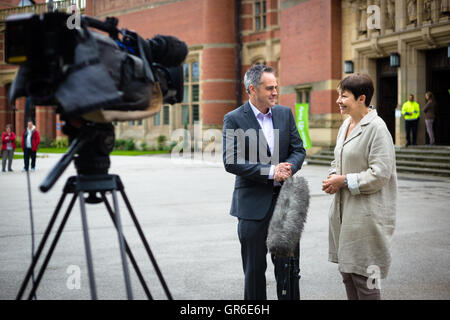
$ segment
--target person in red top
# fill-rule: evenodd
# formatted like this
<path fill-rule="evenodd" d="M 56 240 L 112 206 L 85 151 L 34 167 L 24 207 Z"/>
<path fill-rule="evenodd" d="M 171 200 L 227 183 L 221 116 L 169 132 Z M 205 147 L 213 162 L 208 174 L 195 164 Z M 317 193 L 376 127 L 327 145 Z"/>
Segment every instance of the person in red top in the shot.
<path fill-rule="evenodd" d="M 31 171 L 35 171 L 36 158 L 36 154 L 40 140 L 40 136 L 38 131 L 31 120 L 30 120 L 22 136 L 21 146 L 24 153 L 24 169 L 21 171 L 28 171 L 29 167 L 29 160 L 31 156 Z"/>
<path fill-rule="evenodd" d="M 16 147 L 15 141 L 16 137 L 15 133 L 11 131 L 11 126 L 12 125 L 8 124 L 6 126 L 6 130 L 7 131 L 3 132 L 1 140 L 2 140 L 2 171 L 5 172 L 7 159 L 8 161 L 8 171 L 13 171 L 12 168 L 12 163 L 14 151 Z"/>

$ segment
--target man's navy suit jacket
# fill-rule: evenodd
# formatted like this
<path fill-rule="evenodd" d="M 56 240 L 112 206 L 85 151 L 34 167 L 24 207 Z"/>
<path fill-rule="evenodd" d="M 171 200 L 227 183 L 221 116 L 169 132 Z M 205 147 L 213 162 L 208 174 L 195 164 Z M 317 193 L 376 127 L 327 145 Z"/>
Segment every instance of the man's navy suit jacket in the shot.
<path fill-rule="evenodd" d="M 277 105 L 271 108 L 274 132 L 274 141 L 273 156 L 271 153 L 261 128 L 248 102 L 240 107 L 226 114 L 223 123 L 223 159 L 226 171 L 236 175 L 230 214 L 239 218 L 251 220 L 261 220 L 269 213 L 273 197 L 274 180 L 268 178 L 270 166 L 283 162 L 288 162 L 292 164 L 292 176 L 301 168 L 306 153 L 300 137 L 290 108 Z"/>

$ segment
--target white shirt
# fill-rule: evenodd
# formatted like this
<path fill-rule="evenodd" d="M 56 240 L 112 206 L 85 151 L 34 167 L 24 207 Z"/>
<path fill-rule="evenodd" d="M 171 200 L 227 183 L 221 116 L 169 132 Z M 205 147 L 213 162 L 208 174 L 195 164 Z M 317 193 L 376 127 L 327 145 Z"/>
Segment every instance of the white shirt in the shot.
<path fill-rule="evenodd" d="M 263 132 L 265 138 L 268 144 L 271 153 L 273 156 L 274 142 L 274 132 L 271 107 L 265 115 L 261 112 L 252 104 L 249 99 L 249 104 L 251 108 L 254 113 L 256 118 L 260 125 Z M 275 165 L 271 165 L 271 166 L 268 178 L 273 180 Z M 274 186 L 280 186 L 279 182 L 274 181 Z"/>
<path fill-rule="evenodd" d="M 27 130 L 26 146 L 26 148 L 32 148 L 32 144 L 31 140 L 32 136 L 32 130 L 28 129 Z"/>

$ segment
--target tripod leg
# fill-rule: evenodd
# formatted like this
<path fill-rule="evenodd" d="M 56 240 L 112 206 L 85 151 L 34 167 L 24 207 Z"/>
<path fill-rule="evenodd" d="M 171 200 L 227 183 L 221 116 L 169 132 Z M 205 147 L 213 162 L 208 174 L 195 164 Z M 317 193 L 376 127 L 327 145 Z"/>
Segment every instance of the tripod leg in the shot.
<path fill-rule="evenodd" d="M 49 250 L 40 269 L 35 283 L 32 288 L 28 297 L 28 301 L 29 300 L 34 296 L 49 262 L 54 250 L 55 249 L 69 216 L 76 200 L 76 196 L 75 193 L 69 205 L 58 229 L 52 242 Z"/>
<path fill-rule="evenodd" d="M 118 233 L 120 253 L 122 261 L 124 275 L 127 297 L 130 301 L 133 299 L 131 286 L 128 267 L 126 254 L 124 248 L 124 239 L 122 226 L 119 209 L 117 197 L 117 193 L 115 189 L 113 189 L 112 192 L 113 201 L 115 214 L 116 228 Z"/>
<path fill-rule="evenodd" d="M 21 299 L 30 279 L 34 269 L 38 261 L 53 226 L 56 220 L 63 203 L 67 194 L 65 191 L 61 196 L 59 201 L 52 216 L 48 225 L 46 229 L 33 259 L 25 277 L 19 290 L 16 300 L 20 300 Z"/>
<path fill-rule="evenodd" d="M 146 293 L 147 297 L 149 300 L 153 300 L 152 296 L 147 285 L 138 265 L 124 236 L 124 242 L 126 251 L 134 268 L 137 275 L 143 287 L 144 292 Z M 106 197 L 104 192 L 101 193 L 103 202 L 104 202 L 108 212 L 117 230 L 117 225 L 115 220 L 114 217 L 114 213 Z"/>
<path fill-rule="evenodd" d="M 95 283 L 93 263 L 90 245 L 88 230 L 87 219 L 85 205 L 85 201 L 84 196 L 82 190 L 78 194 L 80 201 L 81 216 L 83 229 L 85 247 L 87 263 L 89 279 L 91 296 L 91 300 L 97 300 L 96 286 Z"/>
<path fill-rule="evenodd" d="M 152 263 L 154 267 L 158 277 L 164 290 L 166 295 L 169 300 L 173 300 L 173 299 L 166 283 L 154 257 L 147 241 L 144 234 L 136 217 L 129 201 L 123 189 L 120 190 L 122 196 L 129 211 L 131 217 L 137 229 L 139 235 L 142 241 Z"/>

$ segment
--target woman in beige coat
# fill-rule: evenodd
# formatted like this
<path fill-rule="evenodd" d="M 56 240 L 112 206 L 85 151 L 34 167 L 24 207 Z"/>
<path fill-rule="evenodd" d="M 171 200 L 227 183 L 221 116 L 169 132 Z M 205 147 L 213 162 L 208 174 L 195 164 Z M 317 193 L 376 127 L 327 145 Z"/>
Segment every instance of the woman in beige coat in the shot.
<path fill-rule="evenodd" d="M 329 260 L 338 264 L 346 289 L 348 299 L 380 299 L 380 290 L 379 281 L 387 276 L 391 261 L 390 242 L 395 226 L 397 182 L 394 148 L 392 138 L 385 123 L 369 105 L 374 91 L 372 80 L 366 75 L 354 74 L 343 79 L 338 87 L 339 97 L 337 101 L 342 114 L 348 114 L 338 133 L 330 175 L 323 183 L 322 189 L 327 193 L 335 195 L 329 214 Z"/>

